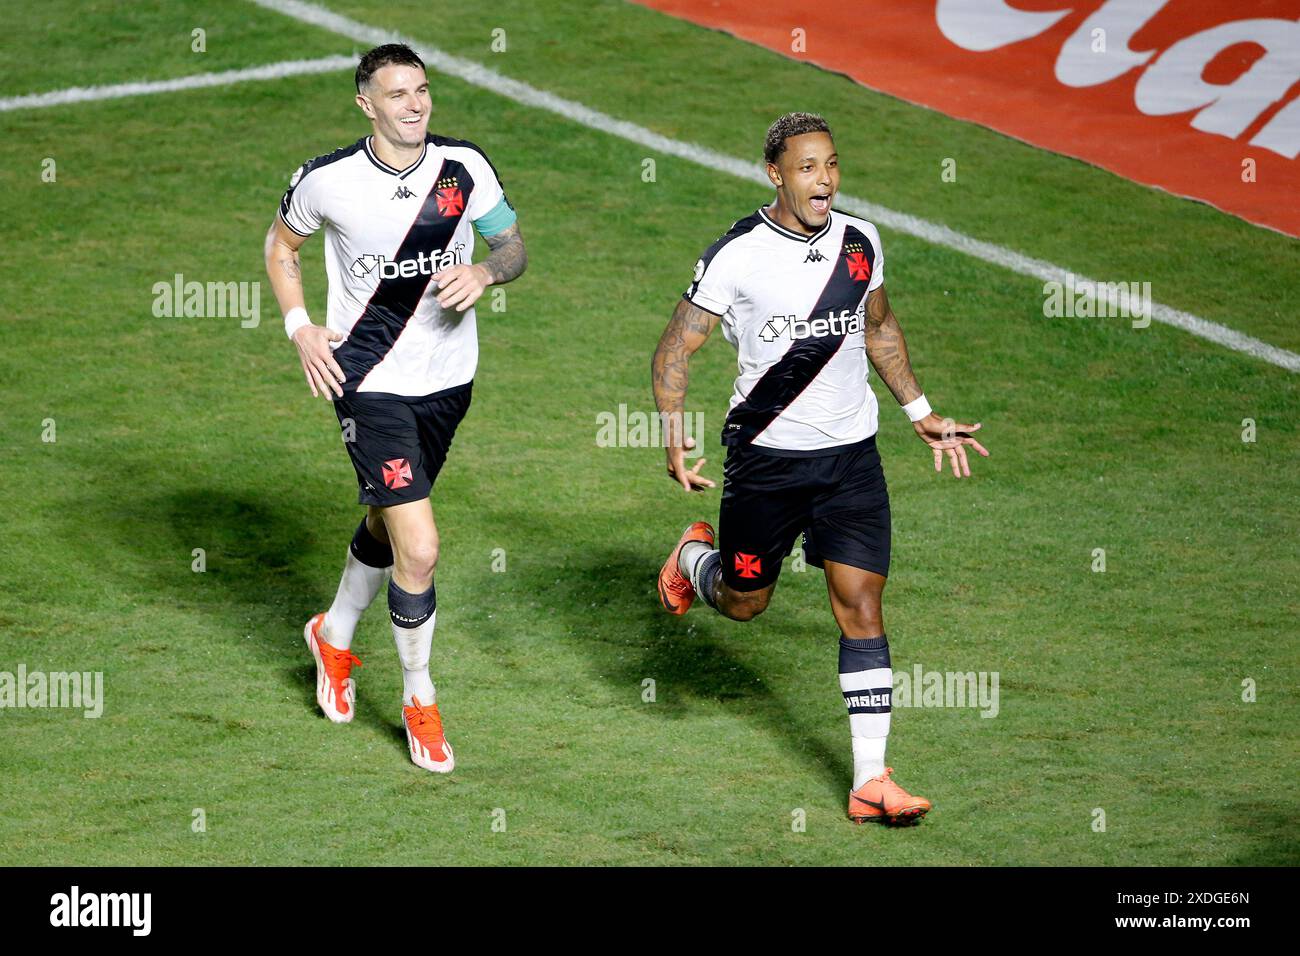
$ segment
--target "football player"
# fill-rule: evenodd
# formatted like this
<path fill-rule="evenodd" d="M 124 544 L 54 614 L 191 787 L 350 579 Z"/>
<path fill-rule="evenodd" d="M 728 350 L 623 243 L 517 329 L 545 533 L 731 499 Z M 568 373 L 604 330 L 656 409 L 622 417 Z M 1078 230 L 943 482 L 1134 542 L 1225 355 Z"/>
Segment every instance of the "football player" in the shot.
<path fill-rule="evenodd" d="M 475 304 L 488 286 L 511 281 L 525 271 L 526 255 L 515 213 L 486 154 L 473 143 L 428 133 L 431 101 L 423 60 L 407 46 L 387 43 L 364 54 L 355 72 L 356 104 L 372 126 L 370 134 L 345 147 L 309 161 L 293 174 L 265 244 L 266 269 L 311 391 L 332 401 L 359 484 L 359 502 L 369 509 L 354 533 L 333 604 L 307 622 L 303 633 L 317 667 L 317 702 L 330 721 L 351 722 L 357 705 L 351 644 L 359 618 L 387 580 L 387 603 L 403 673 L 404 693 L 402 715 L 412 760 L 427 771 L 450 772 L 454 754 L 444 734 L 428 664 L 437 612 L 434 579 L 440 544 L 429 495 L 470 401 L 478 354 Z M 305 310 L 299 251 L 310 236 L 323 228 L 329 306 L 324 325 L 313 323 Z M 491 252 L 482 262 L 472 262 L 475 230 Z"/>
<path fill-rule="evenodd" d="M 870 363 L 932 451 L 937 471 L 946 457 L 955 477 L 970 476 L 966 448 L 989 454 L 972 435 L 980 424 L 958 424 L 933 412 L 912 371 L 903 332 L 887 298 L 881 238 L 874 224 L 832 208 L 840 180 L 838 156 L 827 122 L 813 113 L 791 113 L 775 121 L 765 139 L 766 172 L 776 192 L 773 202 L 738 221 L 705 252 L 655 351 L 652 365 L 654 396 L 665 425 L 668 476 L 687 492 L 715 487 L 701 472 L 704 458 L 688 469 L 684 455 L 695 445 L 681 426 L 690 359 L 718 325 L 738 353 L 738 371 L 721 439 L 727 447 L 718 534 L 703 520 L 690 525 L 672 550 L 659 575 L 660 602 L 670 614 L 684 614 L 696 596 L 729 619 L 746 622 L 767 608 L 785 557 L 801 532 L 806 563 L 823 569 L 839 637 L 839 681 L 849 718 L 855 766 L 847 813 L 855 822 L 915 823 L 932 805 L 894 782 L 884 759 L 891 714 L 892 670 L 880 603 L 889 568 L 891 523 L 888 493 L 876 444 L 877 402 L 867 380 Z"/>

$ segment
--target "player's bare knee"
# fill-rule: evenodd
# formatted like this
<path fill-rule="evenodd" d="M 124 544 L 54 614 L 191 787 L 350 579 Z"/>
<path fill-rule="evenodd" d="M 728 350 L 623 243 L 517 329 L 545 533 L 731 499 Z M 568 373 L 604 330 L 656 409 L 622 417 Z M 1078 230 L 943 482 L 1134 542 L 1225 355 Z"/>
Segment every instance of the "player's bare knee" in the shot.
<path fill-rule="evenodd" d="M 436 541 L 429 540 L 397 549 L 395 556 L 396 564 L 404 577 L 424 581 L 433 577 L 438 557 L 438 545 Z"/>
<path fill-rule="evenodd" d="M 865 596 L 849 601 L 842 609 L 842 616 L 846 622 L 845 633 L 853 632 L 850 636 L 861 637 L 876 636 L 883 632 L 883 626 L 880 603 L 875 596 Z"/>

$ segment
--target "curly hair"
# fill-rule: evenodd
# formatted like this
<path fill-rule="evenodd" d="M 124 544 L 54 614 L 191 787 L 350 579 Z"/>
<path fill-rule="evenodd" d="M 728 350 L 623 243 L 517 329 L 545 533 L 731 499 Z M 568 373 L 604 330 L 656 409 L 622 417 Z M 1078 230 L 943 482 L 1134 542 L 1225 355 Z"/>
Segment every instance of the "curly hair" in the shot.
<path fill-rule="evenodd" d="M 788 138 L 814 132 L 823 132 L 833 136 L 829 126 L 821 115 L 805 112 L 792 112 L 779 117 L 769 128 L 765 138 L 764 157 L 766 162 L 775 164 L 785 149 L 785 143 Z"/>

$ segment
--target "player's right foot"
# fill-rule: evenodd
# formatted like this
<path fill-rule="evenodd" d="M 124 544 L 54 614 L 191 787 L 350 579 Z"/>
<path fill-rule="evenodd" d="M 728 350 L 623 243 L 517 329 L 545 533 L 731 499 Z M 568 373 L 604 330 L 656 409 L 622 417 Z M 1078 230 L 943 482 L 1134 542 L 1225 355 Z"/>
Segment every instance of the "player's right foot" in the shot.
<path fill-rule="evenodd" d="M 304 637 L 316 663 L 317 673 L 316 697 L 320 708 L 331 721 L 338 723 L 351 722 L 355 712 L 355 682 L 350 673 L 353 664 L 360 666 L 362 661 L 348 650 L 336 648 L 326 642 L 320 634 L 325 615 L 321 613 L 311 618 L 304 627 Z"/>
<path fill-rule="evenodd" d="M 454 754 L 443 732 L 441 719 L 436 703 L 424 706 L 419 699 L 413 697 L 413 706 L 403 706 L 403 721 L 406 731 L 411 758 L 416 765 L 433 772 L 448 773 L 454 769 Z"/>
<path fill-rule="evenodd" d="M 689 609 L 695 597 L 695 591 L 689 578 L 680 571 L 679 564 L 679 555 L 684 545 L 692 541 L 704 542 L 711 551 L 715 541 L 714 529 L 706 522 L 694 522 L 686 529 L 661 569 L 658 580 L 658 587 L 661 603 L 665 610 L 674 615 L 682 615 Z"/>
<path fill-rule="evenodd" d="M 925 798 L 911 795 L 891 779 L 892 768 L 886 768 L 884 773 L 867 781 L 849 796 L 848 817 L 856 823 L 873 822 L 904 825 L 918 822 L 931 808 L 931 803 Z"/>

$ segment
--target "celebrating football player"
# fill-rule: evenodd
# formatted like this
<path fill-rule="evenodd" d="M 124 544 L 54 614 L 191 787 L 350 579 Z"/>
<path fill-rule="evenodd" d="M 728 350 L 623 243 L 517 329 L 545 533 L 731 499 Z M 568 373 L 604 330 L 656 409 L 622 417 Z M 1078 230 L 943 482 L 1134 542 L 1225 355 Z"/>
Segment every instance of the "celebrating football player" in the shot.
<path fill-rule="evenodd" d="M 387 602 L 404 678 L 403 721 L 413 762 L 429 771 L 450 772 L 455 761 L 444 734 L 428 667 L 436 615 L 434 576 L 440 542 L 430 502 L 431 490 L 469 403 L 478 354 L 475 304 L 488 286 L 511 281 L 525 270 L 526 254 L 514 211 L 487 156 L 473 143 L 427 133 L 432 105 L 423 61 L 402 44 L 385 44 L 365 53 L 355 71 L 356 103 L 371 124 L 371 134 L 346 147 L 308 161 L 292 177 L 266 241 L 266 268 L 312 394 L 332 400 L 367 512 L 355 531 L 332 606 L 308 620 L 303 634 L 316 663 L 318 705 L 332 722 L 351 722 L 357 705 L 351 645 L 358 620 L 388 578 Z M 298 249 L 323 227 L 329 304 L 324 326 L 313 323 L 305 310 Z M 482 262 L 471 262 L 475 229 L 492 251 Z"/>
<path fill-rule="evenodd" d="M 989 454 L 972 435 L 980 424 L 958 424 L 932 411 L 911 368 L 904 335 L 886 297 L 882 245 L 875 225 L 832 208 L 839 182 L 838 157 L 828 124 L 815 114 L 791 113 L 775 121 L 766 136 L 765 161 L 776 200 L 739 221 L 706 250 L 653 355 L 654 396 L 667 430 L 667 474 L 687 492 L 715 487 L 701 472 L 704 459 L 687 469 L 684 454 L 695 445 L 681 427 L 690 358 L 720 322 L 725 336 L 738 350 L 738 371 L 721 439 L 727 447 L 716 549 L 714 528 L 702 520 L 687 527 L 658 576 L 660 599 L 667 612 L 684 615 L 696 596 L 731 620 L 748 621 L 768 607 L 784 559 L 801 531 L 806 562 L 824 570 L 832 612 L 839 629 L 839 682 L 849 715 L 854 768 L 847 813 L 855 822 L 916 823 L 932 804 L 897 785 L 884 761 L 891 716 L 892 670 L 880 603 L 889 568 L 891 523 L 888 493 L 876 445 L 877 403 L 867 381 L 869 360 L 933 453 L 936 471 L 946 459 L 955 477 L 970 476 L 966 448 Z"/>

